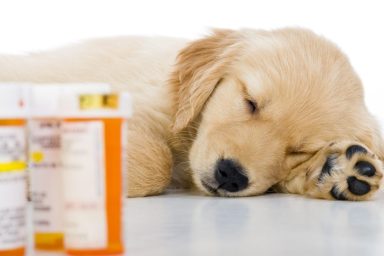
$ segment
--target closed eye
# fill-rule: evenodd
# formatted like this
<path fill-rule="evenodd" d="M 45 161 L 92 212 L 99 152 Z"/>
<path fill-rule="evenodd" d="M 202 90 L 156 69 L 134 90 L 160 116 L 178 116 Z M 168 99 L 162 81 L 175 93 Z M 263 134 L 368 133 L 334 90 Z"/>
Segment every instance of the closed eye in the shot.
<path fill-rule="evenodd" d="M 258 108 L 257 102 L 249 99 L 246 99 L 247 108 L 251 114 L 253 114 L 257 112 Z"/>

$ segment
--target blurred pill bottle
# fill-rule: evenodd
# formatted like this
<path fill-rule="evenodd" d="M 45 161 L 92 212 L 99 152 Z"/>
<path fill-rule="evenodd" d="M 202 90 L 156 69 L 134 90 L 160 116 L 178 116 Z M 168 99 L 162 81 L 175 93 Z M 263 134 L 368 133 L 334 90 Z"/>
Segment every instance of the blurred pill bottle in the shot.
<path fill-rule="evenodd" d="M 18 256 L 25 255 L 26 241 L 26 221 L 27 199 L 26 168 L 27 168 L 26 149 L 26 124 L 27 110 L 25 104 L 25 95 L 23 87 L 15 84 L 1 84 L 0 87 L 0 256 Z"/>
<path fill-rule="evenodd" d="M 60 136 L 61 128 L 61 124 L 59 104 L 61 95 L 68 93 L 108 93 L 110 90 L 110 86 L 106 84 L 47 84 L 45 85 L 34 85 L 30 87 L 28 95 L 29 114 L 28 129 L 29 145 L 28 149 L 29 153 L 30 191 L 33 207 L 34 247 L 38 250 L 42 250 L 57 251 L 64 250 L 64 229 L 63 196 L 63 182 L 61 166 L 61 140 Z"/>
<path fill-rule="evenodd" d="M 123 204 L 124 200 L 123 176 L 126 171 L 126 165 L 124 159 L 127 140 L 126 134 L 127 130 L 127 120 L 131 114 L 131 100 L 128 94 L 78 94 L 70 93 L 62 96 L 62 110 L 63 120 L 61 132 L 62 146 L 62 157 L 64 185 L 65 221 L 65 244 L 66 252 L 71 255 L 103 255 L 120 254 L 124 252 Z"/>

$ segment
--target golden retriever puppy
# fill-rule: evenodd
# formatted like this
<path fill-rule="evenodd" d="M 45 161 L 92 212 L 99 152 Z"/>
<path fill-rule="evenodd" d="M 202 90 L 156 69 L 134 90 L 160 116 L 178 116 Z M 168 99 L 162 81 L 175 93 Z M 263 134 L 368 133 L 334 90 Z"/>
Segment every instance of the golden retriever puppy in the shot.
<path fill-rule="evenodd" d="M 282 29 L 271 31 L 249 30 L 219 30 L 200 40 L 189 42 L 177 39 L 157 38 L 115 38 L 90 41 L 79 45 L 27 56 L 0 56 L 0 81 L 25 81 L 41 83 L 62 82 L 106 82 L 112 84 L 116 90 L 129 90 L 134 96 L 134 115 L 129 123 L 128 176 L 128 196 L 144 196 L 162 193 L 172 182 L 185 187 L 195 187 L 208 195 L 233 197 L 259 195 L 270 189 L 281 192 L 301 194 L 317 198 L 344 200 L 367 200 L 379 189 L 382 176 L 384 153 L 383 141 L 377 124 L 365 106 L 362 85 L 347 58 L 335 45 L 307 30 L 299 29 Z"/>

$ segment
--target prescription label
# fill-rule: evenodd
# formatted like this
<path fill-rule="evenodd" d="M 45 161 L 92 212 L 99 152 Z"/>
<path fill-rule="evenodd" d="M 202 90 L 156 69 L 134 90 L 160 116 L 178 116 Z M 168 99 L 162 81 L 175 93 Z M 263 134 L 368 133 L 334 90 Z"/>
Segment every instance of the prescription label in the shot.
<path fill-rule="evenodd" d="M 26 208 L 26 197 L 27 193 L 26 182 L 26 158 L 25 154 L 26 150 L 25 131 L 23 127 L 17 126 L 9 126 L 5 127 L 0 127 L 0 248 L 5 250 L 19 248 L 25 246 Z"/>
<path fill-rule="evenodd" d="M 106 202 L 104 144 L 104 127 L 102 122 L 96 121 L 90 121 L 86 122 L 64 122 L 62 125 L 62 159 L 64 188 L 65 232 L 65 246 L 72 249 L 103 248 L 107 246 L 107 241 L 108 233 L 107 229 Z"/>
<path fill-rule="evenodd" d="M 62 176 L 60 162 L 60 120 L 32 120 L 29 124 L 29 150 L 30 162 L 31 184 L 31 193 L 34 210 L 33 214 L 35 233 L 59 233 L 63 232 L 63 202 Z"/>

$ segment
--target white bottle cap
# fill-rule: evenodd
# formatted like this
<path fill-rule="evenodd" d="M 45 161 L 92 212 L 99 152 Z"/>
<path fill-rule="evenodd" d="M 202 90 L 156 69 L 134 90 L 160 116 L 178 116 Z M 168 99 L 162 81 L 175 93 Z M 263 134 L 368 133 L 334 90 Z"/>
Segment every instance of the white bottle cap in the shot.
<path fill-rule="evenodd" d="M 23 119 L 27 117 L 27 108 L 25 98 L 25 93 L 24 86 L 16 83 L 2 83 L 0 86 L 0 119 L 4 119 L 21 118 Z"/>
<path fill-rule="evenodd" d="M 80 84 L 74 84 L 70 83 L 68 84 L 56 84 L 38 85 L 34 85 L 30 88 L 29 92 L 28 103 L 30 106 L 30 116 L 33 118 L 57 118 L 61 116 L 61 108 L 60 106 L 61 98 L 68 94 L 95 93 L 99 94 L 100 93 L 104 94 L 106 93 L 110 93 L 111 89 L 109 84 L 94 84 L 90 83 Z"/>

